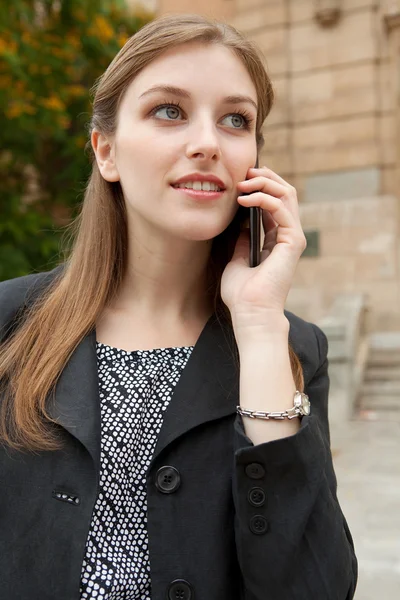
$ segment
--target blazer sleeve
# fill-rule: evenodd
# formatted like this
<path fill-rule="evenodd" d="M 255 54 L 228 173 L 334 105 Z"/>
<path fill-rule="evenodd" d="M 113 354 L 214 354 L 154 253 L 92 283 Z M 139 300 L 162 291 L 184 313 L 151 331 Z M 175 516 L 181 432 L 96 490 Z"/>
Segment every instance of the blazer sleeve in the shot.
<path fill-rule="evenodd" d="M 295 435 L 255 446 L 245 435 L 242 420 L 238 415 L 235 424 L 235 445 L 233 495 L 235 507 L 235 534 L 238 559 L 242 574 L 244 600 L 351 600 L 354 595 L 357 578 L 357 562 L 351 535 L 336 495 L 337 486 L 330 448 L 327 401 L 329 385 L 326 335 L 312 324 L 314 340 L 318 348 L 319 366 L 305 388 L 311 402 L 311 416 L 302 418 L 301 428 Z"/>

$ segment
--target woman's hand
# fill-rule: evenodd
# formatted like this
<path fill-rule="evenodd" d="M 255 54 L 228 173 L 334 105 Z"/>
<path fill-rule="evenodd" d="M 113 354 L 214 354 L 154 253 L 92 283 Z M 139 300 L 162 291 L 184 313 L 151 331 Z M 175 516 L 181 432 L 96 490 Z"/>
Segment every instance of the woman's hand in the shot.
<path fill-rule="evenodd" d="M 267 167 L 248 169 L 248 180 L 238 183 L 239 192 L 244 192 L 250 195 L 237 197 L 240 205 L 247 207 L 256 206 L 262 208 L 262 218 L 265 235 L 260 264 L 253 268 L 249 268 L 249 228 L 242 231 L 237 242 L 233 257 L 223 273 L 221 284 L 221 294 L 223 300 L 230 310 L 234 324 L 241 328 L 271 326 L 275 319 L 282 320 L 285 302 L 292 283 L 298 261 L 306 246 L 306 241 L 300 222 L 296 189 Z"/>

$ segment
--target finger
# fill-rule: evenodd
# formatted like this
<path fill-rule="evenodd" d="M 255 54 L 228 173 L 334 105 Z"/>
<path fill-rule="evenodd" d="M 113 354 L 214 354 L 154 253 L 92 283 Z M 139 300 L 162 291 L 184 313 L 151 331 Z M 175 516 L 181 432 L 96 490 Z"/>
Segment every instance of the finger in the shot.
<path fill-rule="evenodd" d="M 262 166 L 257 169 L 255 168 L 251 168 L 250 167 L 249 172 L 260 173 L 274 181 L 283 185 L 286 187 L 292 187 L 290 183 L 289 183 L 271 169 L 266 166 Z"/>
<path fill-rule="evenodd" d="M 246 207 L 257 206 L 270 213 L 276 224 L 283 227 L 294 228 L 298 227 L 297 221 L 291 212 L 281 199 L 262 192 L 251 193 L 249 196 L 239 196 L 237 200 L 241 205 Z"/>
<path fill-rule="evenodd" d="M 238 183 L 238 189 L 247 193 L 250 193 L 254 191 L 262 191 L 276 197 L 280 198 L 284 196 L 288 193 L 288 188 L 264 176 L 259 175 L 257 176 Z"/>
<path fill-rule="evenodd" d="M 299 219 L 299 209 L 296 190 L 291 186 L 285 186 L 264 176 L 258 176 L 239 183 L 238 184 L 239 191 L 249 194 L 260 191 L 280 199 L 286 203 L 298 221 Z"/>
<path fill-rule="evenodd" d="M 267 234 L 271 229 L 275 229 L 278 225 L 269 212 L 265 210 L 262 210 L 262 220 L 264 232 Z"/>
<path fill-rule="evenodd" d="M 278 227 L 270 227 L 265 234 L 262 249 L 262 256 L 263 258 L 267 257 L 271 253 L 277 242 L 278 232 Z M 270 220 L 272 225 L 273 220 L 271 216 Z"/>
<path fill-rule="evenodd" d="M 277 244 L 277 240 L 276 238 L 271 240 L 264 244 L 260 254 L 260 262 L 262 262 L 271 255 L 273 251 Z"/>

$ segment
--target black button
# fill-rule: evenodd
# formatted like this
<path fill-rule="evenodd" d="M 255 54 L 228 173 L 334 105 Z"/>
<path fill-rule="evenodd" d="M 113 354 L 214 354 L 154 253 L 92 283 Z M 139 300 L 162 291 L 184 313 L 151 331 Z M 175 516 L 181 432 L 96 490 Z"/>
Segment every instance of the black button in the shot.
<path fill-rule="evenodd" d="M 190 600 L 194 599 L 194 594 L 190 585 L 186 580 L 181 579 L 177 579 L 170 583 L 168 587 L 168 600 Z"/>
<path fill-rule="evenodd" d="M 261 479 L 265 474 L 265 470 L 263 466 L 261 464 L 257 463 L 252 463 L 248 465 L 247 465 L 245 469 L 246 474 L 249 478 L 254 479 Z"/>
<path fill-rule="evenodd" d="M 162 466 L 158 471 L 156 475 L 156 486 L 159 491 L 163 493 L 168 494 L 175 492 L 180 486 L 181 482 L 181 478 L 179 472 L 175 467 L 169 466 Z"/>
<path fill-rule="evenodd" d="M 259 535 L 265 534 L 268 530 L 268 521 L 261 515 L 255 515 L 251 520 L 249 525 L 250 529 L 254 534 Z"/>
<path fill-rule="evenodd" d="M 264 492 L 262 489 L 258 487 L 254 487 L 249 491 L 248 496 L 248 500 L 251 505 L 257 507 L 263 506 L 265 503 L 265 499 L 266 497 Z"/>

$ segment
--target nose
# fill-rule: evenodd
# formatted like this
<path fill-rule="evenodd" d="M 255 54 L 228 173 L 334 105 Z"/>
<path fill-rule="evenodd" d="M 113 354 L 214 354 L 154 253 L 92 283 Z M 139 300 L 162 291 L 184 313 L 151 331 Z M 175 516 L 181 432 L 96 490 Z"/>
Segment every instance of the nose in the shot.
<path fill-rule="evenodd" d="M 201 123 L 193 124 L 193 127 L 188 130 L 189 138 L 186 153 L 188 158 L 206 161 L 219 159 L 221 155 L 221 151 L 218 137 L 218 133 L 214 124 L 215 123 L 202 121 Z"/>

